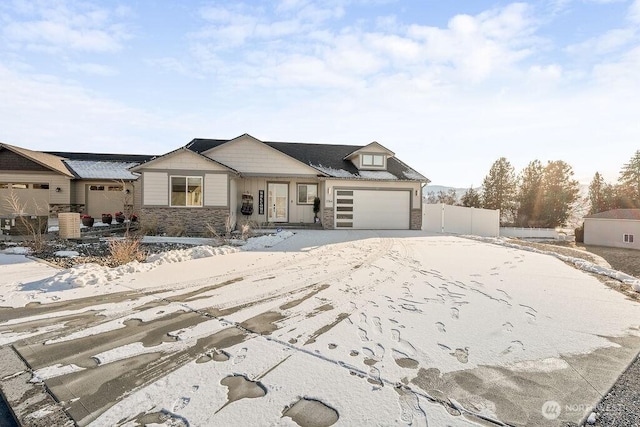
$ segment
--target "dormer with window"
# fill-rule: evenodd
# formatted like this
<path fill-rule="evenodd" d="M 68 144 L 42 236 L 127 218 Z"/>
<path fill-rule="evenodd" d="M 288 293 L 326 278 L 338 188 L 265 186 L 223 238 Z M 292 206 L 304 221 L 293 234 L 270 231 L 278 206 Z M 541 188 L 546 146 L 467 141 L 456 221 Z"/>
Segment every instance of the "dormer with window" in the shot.
<path fill-rule="evenodd" d="M 345 160 L 349 160 L 360 170 L 387 170 L 387 159 L 394 156 L 394 153 L 376 142 L 372 142 L 366 146 L 359 149 L 351 153 L 345 157 Z"/>

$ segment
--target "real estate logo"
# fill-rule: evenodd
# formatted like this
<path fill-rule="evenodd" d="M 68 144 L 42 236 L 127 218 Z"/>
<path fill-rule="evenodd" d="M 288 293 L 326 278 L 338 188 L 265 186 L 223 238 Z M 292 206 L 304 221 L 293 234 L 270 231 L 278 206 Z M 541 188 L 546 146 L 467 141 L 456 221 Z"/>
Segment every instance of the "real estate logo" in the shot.
<path fill-rule="evenodd" d="M 561 407 L 559 403 L 555 401 L 546 401 L 542 406 L 542 414 L 545 418 L 549 420 L 553 420 L 557 419 L 560 415 L 561 411 Z"/>

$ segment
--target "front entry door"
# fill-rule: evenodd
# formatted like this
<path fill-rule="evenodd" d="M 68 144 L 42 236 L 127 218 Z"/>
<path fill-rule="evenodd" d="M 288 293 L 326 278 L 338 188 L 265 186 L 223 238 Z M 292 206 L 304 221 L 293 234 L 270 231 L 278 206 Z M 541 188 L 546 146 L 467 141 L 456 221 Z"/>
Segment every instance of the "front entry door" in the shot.
<path fill-rule="evenodd" d="M 288 222 L 288 183 L 268 183 L 268 199 L 267 222 Z"/>

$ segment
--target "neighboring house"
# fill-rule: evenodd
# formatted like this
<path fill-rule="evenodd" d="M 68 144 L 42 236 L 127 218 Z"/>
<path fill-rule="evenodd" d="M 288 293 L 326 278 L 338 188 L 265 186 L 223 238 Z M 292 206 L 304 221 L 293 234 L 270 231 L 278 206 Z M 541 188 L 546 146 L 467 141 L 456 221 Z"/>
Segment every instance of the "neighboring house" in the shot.
<path fill-rule="evenodd" d="M 58 212 L 80 212 L 99 218 L 102 212 L 113 212 L 132 209 L 135 196 L 132 182 L 137 179 L 137 175 L 130 173 L 129 168 L 153 157 L 151 156 L 82 153 L 38 152 L 0 142 L 0 216 L 16 213 L 9 202 L 13 193 L 18 198 L 19 204 L 24 206 L 24 213 L 42 215 L 56 216 Z"/>
<path fill-rule="evenodd" d="M 587 245 L 592 245 L 636 249 L 640 249 L 640 209 L 615 209 L 586 216 L 584 219 L 584 243 Z"/>
<path fill-rule="evenodd" d="M 195 139 L 185 146 L 131 168 L 132 172 L 140 174 L 135 193 L 141 195 L 139 206 L 141 221 L 156 221 L 160 228 L 174 225 L 183 226 L 188 233 L 203 233 L 208 227 L 220 230 L 235 227 L 238 222 L 251 221 L 262 224 L 314 224 L 313 202 L 316 196 L 320 198 L 319 220 L 325 229 L 421 229 L 422 213 L 422 188 L 429 180 L 395 157 L 394 153 L 376 142 L 363 146 L 273 142 L 264 142 L 246 134 L 230 140 L 208 139 Z"/>

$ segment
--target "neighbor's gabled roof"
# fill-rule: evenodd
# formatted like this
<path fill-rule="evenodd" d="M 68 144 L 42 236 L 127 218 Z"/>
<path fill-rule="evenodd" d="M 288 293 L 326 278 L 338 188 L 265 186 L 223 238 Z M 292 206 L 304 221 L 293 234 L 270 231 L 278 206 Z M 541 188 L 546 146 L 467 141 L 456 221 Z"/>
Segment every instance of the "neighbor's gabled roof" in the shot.
<path fill-rule="evenodd" d="M 364 146 L 309 143 L 277 142 L 259 141 L 302 163 L 315 169 L 322 174 L 329 177 L 338 178 L 392 180 L 406 180 L 429 181 L 428 179 L 395 157 L 388 157 L 386 171 L 360 171 L 347 157 L 351 154 L 370 145 Z M 184 147 L 197 153 L 203 153 L 233 140 L 196 138 Z M 382 146 L 381 147 L 391 153 L 394 153 Z"/>
<path fill-rule="evenodd" d="M 76 178 L 83 179 L 133 180 L 137 179 L 138 175 L 133 174 L 129 169 L 144 161 L 151 159 L 153 155 L 127 154 L 95 153 L 78 152 L 45 152 L 63 158 L 63 161 Z"/>
<path fill-rule="evenodd" d="M 631 220 L 640 220 L 640 209 L 614 209 L 612 210 L 606 211 L 598 213 L 585 216 L 585 219 L 589 218 L 600 219 L 608 219 Z"/>
<path fill-rule="evenodd" d="M 74 176 L 64 163 L 62 158 L 58 156 L 42 152 L 38 152 L 4 143 L 0 143 L 0 147 L 4 148 L 28 159 L 44 167 L 68 177 L 72 178 Z"/>

